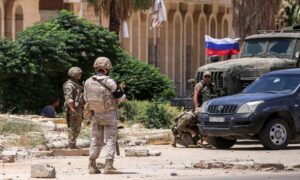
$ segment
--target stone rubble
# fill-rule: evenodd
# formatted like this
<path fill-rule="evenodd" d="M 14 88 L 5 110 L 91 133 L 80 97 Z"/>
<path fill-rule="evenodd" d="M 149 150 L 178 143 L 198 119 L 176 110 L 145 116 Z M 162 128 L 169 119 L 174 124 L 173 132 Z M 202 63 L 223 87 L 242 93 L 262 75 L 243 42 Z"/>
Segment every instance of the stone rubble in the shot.
<path fill-rule="evenodd" d="M 279 163 L 256 163 L 252 160 L 224 160 L 220 161 L 215 160 L 211 161 L 200 161 L 200 162 L 193 165 L 194 168 L 205 169 L 232 169 L 245 170 L 249 169 L 259 171 L 280 171 L 285 170 L 289 171 L 292 170 L 288 167 L 285 167 L 283 164 Z M 293 169 L 296 167 L 294 166 L 291 168 Z"/>
<path fill-rule="evenodd" d="M 56 176 L 56 171 L 54 166 L 47 164 L 36 164 L 31 166 L 31 177 L 34 178 L 55 178 Z"/>

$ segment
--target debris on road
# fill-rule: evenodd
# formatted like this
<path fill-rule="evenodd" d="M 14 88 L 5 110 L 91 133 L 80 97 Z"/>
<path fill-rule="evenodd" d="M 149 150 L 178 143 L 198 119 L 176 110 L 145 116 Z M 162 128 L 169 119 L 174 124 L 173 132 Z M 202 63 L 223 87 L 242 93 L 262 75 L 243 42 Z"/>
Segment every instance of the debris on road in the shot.
<path fill-rule="evenodd" d="M 149 150 L 145 149 L 125 149 L 125 156 L 128 157 L 144 157 L 149 155 Z"/>
<path fill-rule="evenodd" d="M 221 161 L 213 160 L 211 161 L 200 161 L 200 162 L 193 165 L 194 168 L 205 169 L 234 169 L 245 170 L 249 169 L 259 171 L 276 171 L 285 170 L 285 166 L 283 164 L 277 163 L 256 163 L 252 160 L 225 160 Z"/>
<path fill-rule="evenodd" d="M 56 171 L 54 166 L 47 164 L 36 164 L 31 166 L 31 177 L 34 178 L 55 178 L 56 176 Z"/>
<path fill-rule="evenodd" d="M 56 156 L 89 156 L 89 150 L 87 149 L 54 149 L 53 151 L 53 155 Z"/>

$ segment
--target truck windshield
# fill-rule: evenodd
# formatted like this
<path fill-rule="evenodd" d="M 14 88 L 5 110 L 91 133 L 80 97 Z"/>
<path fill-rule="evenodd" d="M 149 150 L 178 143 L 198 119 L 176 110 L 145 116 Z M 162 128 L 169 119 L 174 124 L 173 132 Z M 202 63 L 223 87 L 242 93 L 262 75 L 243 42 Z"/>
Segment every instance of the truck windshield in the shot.
<path fill-rule="evenodd" d="M 300 82 L 300 75 L 288 74 L 290 75 L 273 75 L 263 76 L 255 81 L 242 92 L 244 93 L 274 93 L 289 94 L 291 93 L 299 86 Z"/>
<path fill-rule="evenodd" d="M 272 56 L 281 57 L 291 56 L 289 55 L 292 54 L 294 45 L 293 40 L 294 39 L 280 38 L 276 38 L 274 39 L 251 39 L 246 41 L 245 48 L 243 52 L 242 57 L 256 57 L 254 56 L 263 57 L 261 56 L 266 57 Z"/>

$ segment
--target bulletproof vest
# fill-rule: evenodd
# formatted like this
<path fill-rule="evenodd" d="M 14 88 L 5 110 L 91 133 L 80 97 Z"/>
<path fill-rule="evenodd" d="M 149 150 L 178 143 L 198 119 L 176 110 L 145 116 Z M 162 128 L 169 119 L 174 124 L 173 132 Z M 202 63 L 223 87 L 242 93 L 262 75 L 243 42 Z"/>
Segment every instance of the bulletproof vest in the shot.
<path fill-rule="evenodd" d="M 105 85 L 106 81 L 111 77 L 105 76 L 97 76 L 95 75 L 88 79 L 85 84 L 85 99 L 86 103 L 85 108 L 86 111 L 92 111 L 100 113 L 116 109 L 117 104 L 116 100 L 113 96 L 111 90 Z"/>
<path fill-rule="evenodd" d="M 199 107 L 206 101 L 212 98 L 212 95 L 216 94 L 215 93 L 215 85 L 212 83 L 211 83 L 207 85 L 202 79 L 200 82 L 202 85 L 202 89 L 198 94 L 198 99 Z"/>
<path fill-rule="evenodd" d="M 63 86 L 65 90 L 65 88 L 66 86 L 71 85 L 73 90 L 72 93 L 72 97 L 69 98 L 72 98 L 74 101 L 76 109 L 78 107 L 83 107 L 84 102 L 83 97 L 83 87 L 77 83 L 73 82 L 72 80 L 68 80 Z"/>

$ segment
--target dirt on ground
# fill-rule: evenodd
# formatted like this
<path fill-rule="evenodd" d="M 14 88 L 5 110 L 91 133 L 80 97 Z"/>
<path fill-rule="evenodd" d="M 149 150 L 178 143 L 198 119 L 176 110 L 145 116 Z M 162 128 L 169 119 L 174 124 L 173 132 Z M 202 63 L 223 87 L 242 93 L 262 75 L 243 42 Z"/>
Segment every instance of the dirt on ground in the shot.
<path fill-rule="evenodd" d="M 56 179 L 68 180 L 97 179 L 108 179 L 112 180 L 129 179 L 150 179 L 171 178 L 186 177 L 217 176 L 232 176 L 242 174 L 263 174 L 286 173 L 292 173 L 300 176 L 300 144 L 291 144 L 286 150 L 274 151 L 264 150 L 261 144 L 255 141 L 239 141 L 233 148 L 226 150 L 195 148 L 173 147 L 168 144 L 170 140 L 170 130 L 166 129 L 152 130 L 148 130 L 139 125 L 130 126 L 120 130 L 120 149 L 121 155 L 116 157 L 114 166 L 123 173 L 116 175 L 102 175 L 104 174 L 92 175 L 88 175 L 88 156 L 53 156 L 52 149 L 46 148 L 45 145 L 50 143 L 55 144 L 51 148 L 65 148 L 66 135 L 65 126 L 60 120 L 38 120 L 26 119 L 37 123 L 41 130 L 37 133 L 31 133 L 33 137 L 44 135 L 45 141 L 42 142 L 45 149 L 36 147 L 15 147 L 7 141 L 8 137 L 14 136 L 22 137 L 22 134 L 16 135 L 5 133 L 0 134 L 0 154 L 6 152 L 11 152 L 16 155 L 15 161 L 8 163 L 0 160 L 0 180 L 17 179 L 31 179 L 31 166 L 35 164 L 46 164 L 53 165 L 56 170 Z M 147 150 L 152 153 L 159 155 L 157 156 L 133 157 L 125 157 L 125 149 L 129 149 L 137 150 Z M 83 145 L 88 147 L 88 138 L 89 130 L 86 126 L 81 136 Z M 96 161 L 104 164 L 105 147 L 101 153 L 101 157 Z M 167 144 L 165 145 L 152 145 L 154 144 Z M 6 115 L 2 120 L 7 119 Z M 42 153 L 35 153 L 38 151 Z"/>

